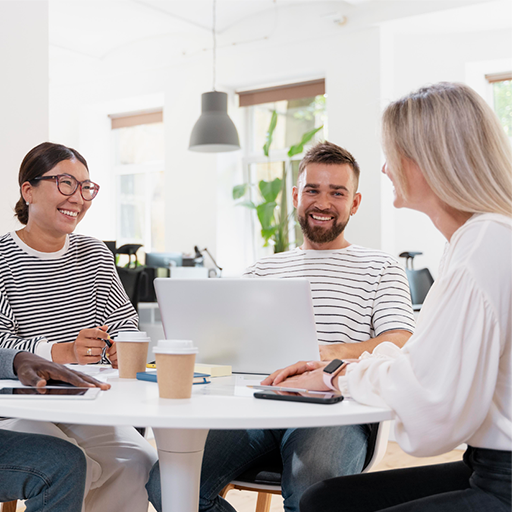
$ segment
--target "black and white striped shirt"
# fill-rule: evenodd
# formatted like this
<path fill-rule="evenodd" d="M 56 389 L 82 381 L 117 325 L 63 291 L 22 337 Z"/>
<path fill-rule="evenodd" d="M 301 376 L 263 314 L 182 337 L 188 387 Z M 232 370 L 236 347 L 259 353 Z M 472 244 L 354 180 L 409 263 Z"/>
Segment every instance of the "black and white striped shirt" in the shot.
<path fill-rule="evenodd" d="M 277 254 L 262 259 L 246 270 L 244 276 L 251 277 L 282 278 L 306 278 L 310 281 L 317 331 L 318 341 L 322 343 L 354 343 L 368 340 L 390 330 L 398 329 L 413 332 L 415 325 L 408 283 L 404 270 L 392 257 L 383 252 L 354 245 L 338 250 L 296 250 Z"/>
<path fill-rule="evenodd" d="M 73 342 L 81 329 L 109 325 L 108 333 L 113 336 L 121 330 L 137 330 L 138 317 L 124 290 L 117 274 L 111 252 L 101 241 L 84 235 L 70 234 L 62 250 L 54 253 L 42 253 L 32 249 L 22 242 L 15 233 L 9 233 L 0 238 L 0 348 L 13 348 L 33 352 L 48 358 L 49 354 L 47 342 Z"/>

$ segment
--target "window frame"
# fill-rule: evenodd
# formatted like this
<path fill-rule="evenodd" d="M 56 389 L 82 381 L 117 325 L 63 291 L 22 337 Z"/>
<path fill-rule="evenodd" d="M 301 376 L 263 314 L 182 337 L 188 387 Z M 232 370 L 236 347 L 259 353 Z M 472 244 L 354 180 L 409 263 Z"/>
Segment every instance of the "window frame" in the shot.
<path fill-rule="evenodd" d="M 266 103 L 254 103 L 244 107 L 245 141 L 244 145 L 245 149 L 242 160 L 244 180 L 249 184 L 249 194 L 248 198 L 252 201 L 256 199 L 254 196 L 254 189 L 257 184 L 253 170 L 253 165 L 258 164 L 281 162 L 288 166 L 288 162 L 300 161 L 312 144 L 305 145 L 303 152 L 290 158 L 288 156 L 289 147 L 278 149 L 274 149 L 270 148 L 268 159 L 263 153 L 262 148 L 256 149 L 252 149 L 255 138 L 254 127 L 254 107 Z M 295 231 L 296 220 L 294 215 L 290 215 L 296 211 L 293 205 L 292 189 L 294 185 L 290 165 L 287 174 L 287 182 L 286 187 L 288 216 L 290 214 L 289 233 L 289 250 L 293 250 L 296 246 L 296 229 Z M 262 240 L 259 228 L 259 223 L 255 210 L 250 217 L 250 225 L 251 237 L 254 259 L 257 260 L 268 253 L 262 245 Z M 286 100 L 301 99 L 293 97 Z M 275 101 L 283 101 L 282 97 Z M 293 83 L 288 87 L 294 87 Z M 283 89 L 287 87 L 283 85 Z"/>
<path fill-rule="evenodd" d="M 118 246 L 133 243 L 139 243 L 143 245 L 145 252 L 150 252 L 154 250 L 152 236 L 151 213 L 152 200 L 151 193 L 151 186 L 153 177 L 156 173 L 165 172 L 165 159 L 135 164 L 119 164 L 119 129 L 154 123 L 159 122 L 164 123 L 163 117 L 157 119 L 154 114 L 163 113 L 163 108 L 122 115 L 120 114 L 108 115 L 112 122 L 110 143 L 111 145 L 111 174 L 114 181 L 114 198 L 116 206 L 115 221 L 115 225 L 116 241 Z M 119 180 L 119 176 L 134 175 L 140 174 L 144 176 L 144 216 L 143 235 L 141 239 L 121 237 L 120 229 L 121 225 L 121 206 Z M 123 126 L 114 127 L 115 120 L 127 117 L 127 123 Z M 136 122 L 137 119 L 149 119 L 155 119 L 148 122 Z"/>

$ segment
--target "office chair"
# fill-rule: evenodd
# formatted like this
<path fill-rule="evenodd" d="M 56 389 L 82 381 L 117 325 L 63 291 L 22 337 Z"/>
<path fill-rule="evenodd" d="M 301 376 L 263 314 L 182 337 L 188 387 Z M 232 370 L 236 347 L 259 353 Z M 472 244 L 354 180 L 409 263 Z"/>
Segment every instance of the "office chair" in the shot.
<path fill-rule="evenodd" d="M 133 255 L 135 258 L 133 265 L 135 267 L 139 266 L 138 265 L 137 251 L 142 247 L 142 244 L 126 244 L 116 249 L 116 254 L 123 254 L 128 255 L 129 259 L 128 267 L 131 267 L 132 263 L 131 258 Z"/>
<path fill-rule="evenodd" d="M 420 252 L 411 252 L 407 251 L 400 253 L 399 256 L 406 259 L 406 267 L 405 269 L 409 284 L 412 302 L 414 311 L 419 311 L 434 281 L 434 280 L 428 268 L 416 270 L 413 267 L 413 261 L 415 256 L 423 254 Z"/>
<path fill-rule="evenodd" d="M 116 251 L 116 241 L 103 241 L 103 242 L 112 253 L 115 259 Z"/>
<path fill-rule="evenodd" d="M 130 301 L 137 311 L 139 301 L 141 284 L 145 271 L 145 267 L 128 268 L 115 266 L 122 284 Z"/>
<path fill-rule="evenodd" d="M 258 493 L 257 503 L 255 512 L 269 512 L 272 494 L 281 494 L 281 481 L 283 465 L 280 457 L 276 457 L 276 459 L 261 464 L 245 472 L 230 483 L 221 491 L 220 496 L 224 498 L 231 489 L 253 491 Z M 366 456 L 362 472 L 368 472 L 381 461 L 385 454 L 389 437 L 390 421 L 378 423 L 369 424 L 370 431 Z"/>

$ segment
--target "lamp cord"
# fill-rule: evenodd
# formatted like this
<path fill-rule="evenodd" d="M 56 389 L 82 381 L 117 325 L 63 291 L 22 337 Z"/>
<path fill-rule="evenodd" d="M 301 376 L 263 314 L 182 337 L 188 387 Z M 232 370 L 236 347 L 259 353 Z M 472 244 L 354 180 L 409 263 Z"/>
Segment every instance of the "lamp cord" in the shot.
<path fill-rule="evenodd" d="M 213 0 L 213 22 L 212 26 L 213 44 L 213 91 L 215 91 L 216 75 L 216 0 Z"/>

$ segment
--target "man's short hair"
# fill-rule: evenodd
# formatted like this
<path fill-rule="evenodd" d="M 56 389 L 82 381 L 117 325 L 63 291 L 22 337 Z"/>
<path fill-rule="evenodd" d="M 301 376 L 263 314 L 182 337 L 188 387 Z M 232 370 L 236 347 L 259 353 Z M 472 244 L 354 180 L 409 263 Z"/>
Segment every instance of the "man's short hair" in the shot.
<path fill-rule="evenodd" d="M 330 165 L 337 165 L 348 164 L 353 170 L 355 181 L 355 191 L 357 191 L 359 179 L 360 171 L 359 165 L 351 153 L 337 145 L 327 141 L 324 141 L 317 144 L 308 151 L 303 158 L 300 163 L 298 172 L 298 176 L 300 176 L 308 164 L 315 163 L 322 163 Z"/>

